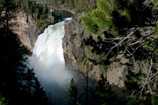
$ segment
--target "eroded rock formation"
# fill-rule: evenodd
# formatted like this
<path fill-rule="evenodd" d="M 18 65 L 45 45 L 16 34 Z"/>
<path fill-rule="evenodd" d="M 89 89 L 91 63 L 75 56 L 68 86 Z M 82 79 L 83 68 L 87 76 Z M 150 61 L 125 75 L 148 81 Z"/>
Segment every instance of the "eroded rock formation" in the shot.
<path fill-rule="evenodd" d="M 37 25 L 30 15 L 28 17 L 26 13 L 22 12 L 19 12 L 14 15 L 17 16 L 9 21 L 11 22 L 9 22 L 11 27 L 10 27 L 14 33 L 18 35 L 20 40 L 24 46 L 25 45 L 32 53 L 33 47 L 34 49 L 34 44 L 36 41 L 39 34 L 40 33 L 44 30 L 42 30 L 38 29 Z"/>

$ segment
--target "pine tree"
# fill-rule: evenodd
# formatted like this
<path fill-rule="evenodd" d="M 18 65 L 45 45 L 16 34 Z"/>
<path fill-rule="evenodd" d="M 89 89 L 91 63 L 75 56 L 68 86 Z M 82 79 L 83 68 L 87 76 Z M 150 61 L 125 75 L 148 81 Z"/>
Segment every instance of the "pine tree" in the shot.
<path fill-rule="evenodd" d="M 37 79 L 36 77 L 35 79 L 35 83 L 34 87 L 35 91 L 33 93 L 33 98 L 34 96 L 33 100 L 33 104 L 36 105 L 48 105 L 48 99 L 43 89 Z"/>
<path fill-rule="evenodd" d="M 5 27 L 5 29 L 7 36 L 9 33 L 9 20 L 14 17 L 13 13 L 15 12 L 17 8 L 13 0 L 2 0 L 0 1 L 1 7 L 1 11 L 2 11 L 4 12 L 0 12 L 1 14 L 0 15 L 1 19 L 0 17 L 1 20 L 0 21 L 2 25 L 2 22 Z M 5 14 L 2 14 L 3 13 Z"/>
<path fill-rule="evenodd" d="M 125 82 L 125 84 L 126 90 L 123 91 L 125 95 L 126 101 L 127 101 L 126 104 L 128 105 L 129 104 L 134 105 L 135 104 L 139 104 L 137 101 L 139 97 L 140 96 L 134 94 L 137 93 L 142 89 L 138 87 L 140 86 L 139 85 L 137 80 L 140 76 L 142 74 L 138 73 L 136 74 L 129 69 L 127 72 L 128 72 L 126 77 L 127 79 Z M 134 91 L 135 93 L 132 95 L 132 94 Z"/>
<path fill-rule="evenodd" d="M 143 68 L 139 70 L 138 72 L 134 72 L 131 68 L 128 69 L 125 83 L 125 90 L 123 90 L 123 91 L 125 95 L 125 101 L 127 105 L 136 105 L 134 104 L 141 105 L 152 105 L 156 104 L 157 100 L 157 98 L 158 98 L 156 94 L 157 94 L 157 88 L 158 84 L 157 83 L 157 78 L 158 78 L 156 75 L 155 77 L 154 70 L 155 70 L 153 66 L 151 70 L 146 67 L 144 69 L 146 70 L 142 70 Z M 147 72 L 152 72 L 152 74 L 148 75 Z M 153 79 L 151 82 L 150 78 L 154 78 Z M 143 71 L 147 70 L 146 71 L 146 72 Z"/>
<path fill-rule="evenodd" d="M 125 48 L 131 54 L 136 53 L 137 47 L 143 45 L 141 50 L 145 50 L 143 49 L 147 48 L 147 50 L 151 49 L 149 52 L 152 50 L 156 49 L 156 43 L 152 41 L 154 36 L 154 41 L 158 40 L 157 39 L 157 27 L 156 29 L 157 25 L 156 23 L 157 19 L 157 4 L 156 6 L 157 1 L 147 2 L 144 0 L 135 0 L 133 1 L 129 0 L 123 1 L 125 0 L 98 0 L 97 3 L 97 9 L 95 9 L 87 13 L 83 16 L 81 17 L 82 23 L 89 32 L 94 33 L 101 36 L 106 38 L 107 39 L 104 39 L 103 43 L 109 42 L 110 47 L 102 51 L 107 52 L 106 56 L 115 49 L 116 49 L 116 47 L 124 50 Z M 141 39 L 142 38 L 144 39 L 138 42 L 137 41 Z M 152 33 L 147 33 L 149 31 Z M 129 47 L 132 45 L 132 48 Z M 127 53 L 127 51 L 124 52 Z M 133 38 L 132 40 L 130 39 Z"/>
<path fill-rule="evenodd" d="M 114 6 L 105 0 L 98 0 L 97 3 L 97 9 L 95 9 L 87 13 L 85 16 L 81 17 L 81 19 L 87 30 L 93 33 L 98 33 L 108 30 L 112 27 L 112 18 L 111 14 L 113 10 L 112 6 Z"/>
<path fill-rule="evenodd" d="M 0 101 L 3 103 L 4 98 L 3 97 L 5 97 L 5 100 L 8 100 L 6 104 L 8 103 L 8 105 L 30 105 L 33 101 L 33 96 L 32 92 L 35 91 L 32 89 L 34 84 L 34 75 L 33 71 L 28 68 L 26 64 L 27 60 L 27 58 L 23 56 L 29 52 L 27 48 L 21 44 L 20 40 L 19 40 L 17 35 L 12 33 L 10 29 L 9 31 L 9 20 L 14 17 L 13 13 L 15 13 L 16 7 L 14 4 L 13 0 L 1 0 L 0 2 L 1 10 L 4 12 L 1 12 L 0 19 L 3 19 L 0 21 L 2 25 L 3 23 L 4 25 L 4 27 L 1 26 L 0 31 L 1 35 L 0 36 L 0 45 L 1 49 L 0 56 L 0 91 L 2 96 Z M 4 13 L 4 15 L 1 14 Z M 1 21 L 3 20 L 4 22 Z"/>
<path fill-rule="evenodd" d="M 110 85 L 107 81 L 105 77 L 104 78 L 103 74 L 101 74 L 100 79 L 98 82 L 98 87 L 97 85 L 95 91 L 94 95 L 96 103 L 94 104 L 99 105 L 115 105 L 116 103 L 116 95 L 114 89 L 113 91 Z"/>
<path fill-rule="evenodd" d="M 39 105 L 47 105 L 47 98 L 44 91 L 40 88 L 42 87 L 38 87 L 39 85 L 38 81 L 34 75 L 33 70 L 28 68 L 26 64 L 26 60 L 28 59 L 23 56 L 25 54 L 27 54 L 28 50 L 27 51 L 26 47 L 22 46 L 20 41 L 18 40 L 17 36 L 10 31 L 9 32 L 8 36 L 5 35 L 5 29 L 3 28 L 0 29 L 1 34 L 0 39 L 0 46 L 2 50 L 0 53 L 0 63 L 1 61 L 0 68 L 0 90 L 2 94 L 8 102 L 9 105 L 29 105 L 34 102 L 38 102 L 42 104 Z M 35 94 L 37 94 L 38 91 L 39 96 Z M 16 97 L 15 95 L 16 93 Z"/>
<path fill-rule="evenodd" d="M 21 87 L 21 85 L 20 84 L 22 75 L 21 75 L 23 71 L 26 67 L 22 62 L 26 61 L 25 60 L 22 55 L 27 53 L 24 51 L 27 51 L 25 47 L 19 45 L 21 44 L 16 35 L 9 31 L 8 30 L 8 34 L 6 37 L 6 33 L 4 29 L 5 28 L 1 28 L 0 30 L 1 34 L 0 39 L 1 47 L 2 51 L 0 53 L 0 63 L 1 61 L 0 68 L 0 86 L 1 84 L 0 90 L 6 99 L 9 100 L 9 104 L 13 104 L 13 103 L 18 105 L 18 101 L 14 95 L 16 94 L 17 98 L 19 95 L 19 90 Z"/>
<path fill-rule="evenodd" d="M 92 53 L 100 59 L 93 59 L 93 62 L 103 66 L 108 64 L 110 63 L 110 59 L 114 59 L 120 52 L 126 57 L 129 59 L 134 58 L 134 61 L 138 60 L 141 61 L 151 58 L 156 59 L 158 58 L 157 53 L 158 45 L 157 43 L 158 37 L 157 31 L 158 33 L 157 24 L 158 16 L 157 12 L 158 10 L 157 5 L 158 1 L 138 0 L 97 0 L 97 9 L 95 9 L 87 13 L 81 17 L 81 22 L 87 30 L 91 33 L 95 34 L 97 37 L 98 41 L 95 41 L 92 36 L 85 40 L 86 44 L 91 46 L 92 48 Z M 132 63 L 136 63 L 134 62 L 129 62 Z"/>
<path fill-rule="evenodd" d="M 78 101 L 77 102 L 78 89 L 77 85 L 76 85 L 74 80 L 73 79 L 69 82 L 72 83 L 70 85 L 68 99 L 69 97 L 69 105 L 80 105 Z"/>

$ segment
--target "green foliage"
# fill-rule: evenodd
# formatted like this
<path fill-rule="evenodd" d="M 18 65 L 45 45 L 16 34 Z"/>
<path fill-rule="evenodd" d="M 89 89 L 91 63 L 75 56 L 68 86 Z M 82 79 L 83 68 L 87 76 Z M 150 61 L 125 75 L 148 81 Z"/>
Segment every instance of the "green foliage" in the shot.
<path fill-rule="evenodd" d="M 35 7 L 35 11 L 33 11 L 33 13 L 37 13 L 38 15 L 37 14 L 37 19 L 35 19 L 36 23 L 37 21 L 38 27 L 43 29 L 46 28 L 47 24 L 48 25 L 46 21 L 48 18 L 49 10 L 48 6 L 46 6 L 43 4 L 36 4 Z"/>
<path fill-rule="evenodd" d="M 127 102 L 128 100 L 127 105 L 129 104 L 133 105 L 134 103 L 137 104 L 134 102 L 138 102 L 135 100 L 138 100 L 139 96 L 134 95 L 130 96 L 134 90 L 135 93 L 138 93 L 140 90 L 137 80 L 140 76 L 142 74 L 138 73 L 136 74 L 129 69 L 128 72 L 127 77 L 126 75 L 127 80 L 125 82 L 126 90 L 123 91 L 125 95 Z"/>
<path fill-rule="evenodd" d="M 124 56 L 130 59 L 128 66 L 133 66 L 133 68 L 128 70 L 128 71 L 125 83 L 126 88 L 125 93 L 125 99 L 124 103 L 128 105 L 150 105 L 156 103 L 157 98 L 158 97 L 154 98 L 157 93 L 156 91 L 157 87 L 157 76 L 153 76 L 152 83 L 149 78 L 152 78 L 152 74 L 157 73 L 157 70 L 155 66 L 153 66 L 149 69 L 146 68 L 140 67 L 141 68 L 137 73 L 133 69 L 135 66 L 135 61 L 142 61 L 142 65 L 148 58 L 154 59 L 158 59 L 157 52 L 157 21 L 158 13 L 157 15 L 158 7 L 157 9 L 158 4 L 157 0 L 152 1 L 144 0 L 97 0 L 97 8 L 87 13 L 81 17 L 82 23 L 85 27 L 90 33 L 94 33 L 97 37 L 98 41 L 95 41 L 91 36 L 85 40 L 86 45 L 92 46 L 92 51 L 95 55 L 93 56 L 97 57 L 91 62 L 100 66 L 109 65 L 111 61 L 114 57 L 117 57 L 119 53 L 124 54 Z M 146 61 L 145 65 L 149 65 L 150 63 Z M 154 60 L 154 63 L 157 63 L 157 60 Z M 134 58 L 134 61 L 130 60 Z M 149 71 L 151 74 L 147 74 Z"/>
<path fill-rule="evenodd" d="M 36 1 L 32 0 L 33 1 L 27 0 L 17 0 L 16 3 L 17 7 L 18 5 L 18 10 L 20 11 L 24 11 L 27 15 L 27 19 L 29 14 L 30 15 L 34 18 L 38 25 L 38 27 L 43 29 L 44 27 L 45 29 L 48 24 L 46 21 L 48 19 L 48 15 L 50 14 L 49 10 L 50 12 L 48 5 L 47 5 L 43 3 L 36 3 Z M 34 15 L 36 14 L 37 16 Z"/>
<path fill-rule="evenodd" d="M 144 104 L 142 105 L 156 105 L 158 100 L 157 99 L 158 97 L 154 95 L 156 95 L 157 94 L 155 89 L 157 88 L 157 77 L 154 77 L 153 81 L 148 80 L 149 77 L 150 79 L 150 76 L 146 74 L 148 73 L 146 72 L 150 72 L 155 73 L 152 71 L 147 71 L 148 67 L 146 67 L 143 69 L 147 69 L 142 71 L 143 67 L 142 69 L 137 72 L 135 72 L 130 69 L 129 68 L 128 73 L 126 77 L 125 85 L 126 89 L 124 91 L 125 96 L 126 100 L 126 104 L 134 105 L 135 104 L 140 105 Z M 154 66 L 153 67 L 154 69 Z"/>
<path fill-rule="evenodd" d="M 77 101 L 78 89 L 78 88 L 74 80 L 72 79 L 70 82 L 69 95 L 68 94 L 69 102 L 68 104 L 71 105 L 79 105 L 81 104 Z"/>
<path fill-rule="evenodd" d="M 110 2 L 106 2 L 106 0 L 99 0 L 98 2 L 97 0 L 97 4 L 98 8 L 97 6 L 98 10 L 104 11 L 102 12 L 106 13 L 110 13 L 112 10 L 112 8 Z"/>
<path fill-rule="evenodd" d="M 108 69 L 107 65 L 102 64 L 98 64 L 99 70 L 102 74 L 103 72 L 103 75 L 105 75 L 107 71 L 107 67 Z"/>
<path fill-rule="evenodd" d="M 14 5 L 14 1 L 10 0 L 1 0 L 0 3 L 1 4 L 0 7 L 1 7 L 0 12 L 0 23 L 4 25 L 5 29 L 5 30 L 7 33 L 8 35 L 9 24 L 9 20 L 14 17 L 13 13 L 15 12 L 17 8 L 15 4 Z"/>
<path fill-rule="evenodd" d="M 129 24 L 131 22 L 131 18 L 128 10 L 125 10 L 122 14 L 122 15 L 126 20 Z"/>
<path fill-rule="evenodd" d="M 158 101 L 158 97 L 154 96 L 152 96 L 152 103 L 151 101 L 152 105 L 157 105 Z"/>
<path fill-rule="evenodd" d="M 110 32 L 118 30 L 119 32 L 123 32 L 125 28 L 132 27 L 135 25 L 145 25 L 144 21 L 148 21 L 149 17 L 151 19 L 155 19 L 152 17 L 153 15 L 150 7 L 147 7 L 142 10 L 143 6 L 143 0 L 141 1 L 136 1 L 135 3 L 128 1 L 130 0 L 126 1 L 120 0 L 122 1 L 113 0 L 114 3 L 111 3 L 112 0 L 108 1 L 104 0 L 98 0 L 97 3 L 98 8 L 88 13 L 80 19 L 84 22 L 83 23 L 87 29 L 91 28 L 96 29 L 96 27 L 99 28 L 95 31 L 99 31 L 103 32 L 102 30 L 106 31 L 110 30 Z M 91 18 L 92 17 L 93 17 L 90 22 L 86 21 Z M 94 33 L 93 31 L 89 30 L 90 32 Z M 94 28 L 94 24 L 96 25 Z M 137 15 L 133 15 L 136 14 L 137 12 Z M 149 4 L 152 5 L 152 4 L 153 3 Z M 123 34 L 125 33 L 121 33 Z M 140 11 L 141 10 L 143 11 Z"/>
<path fill-rule="evenodd" d="M 97 34 L 101 33 L 106 30 L 109 30 L 112 26 L 112 18 L 111 14 L 113 9 L 112 8 L 112 7 L 109 2 L 106 2 L 106 0 L 98 0 L 97 3 L 98 5 L 97 9 L 93 10 L 85 15 L 81 17 L 82 23 L 89 32 Z"/>
<path fill-rule="evenodd" d="M 49 0 L 50 4 L 50 6 L 52 6 L 54 8 L 61 8 L 59 9 L 65 8 L 71 10 L 75 9 L 75 12 L 76 14 L 79 13 L 86 11 L 92 10 L 92 9 L 96 8 L 96 1 L 98 0 Z"/>
<path fill-rule="evenodd" d="M 5 99 L 5 96 L 4 98 L 0 92 L 0 105 L 8 105 L 8 100 Z"/>
<path fill-rule="evenodd" d="M 114 89 L 113 91 L 110 85 L 106 79 L 103 75 L 104 74 L 101 74 L 100 79 L 98 82 L 98 86 L 96 86 L 95 93 L 94 94 L 96 103 L 94 104 L 99 105 L 115 105 L 117 103 L 116 100 L 116 95 Z"/>
<path fill-rule="evenodd" d="M 137 0 L 133 2 L 129 0 L 126 1 L 122 0 L 121 1 L 117 0 L 98 0 L 97 3 L 97 9 L 95 9 L 87 13 L 81 17 L 82 22 L 81 22 L 90 33 L 95 33 L 93 34 L 98 35 L 98 40 L 97 42 L 90 37 L 87 40 L 89 46 L 90 44 L 93 48 L 92 52 L 97 52 L 96 55 L 101 56 L 103 56 L 100 63 L 104 64 L 103 63 L 104 61 L 109 59 L 110 57 L 117 56 L 118 52 L 119 51 L 124 53 L 125 54 L 129 53 L 130 54 L 135 55 L 138 60 L 147 58 L 153 54 L 153 55 L 157 53 L 157 22 L 156 24 L 157 18 L 157 13 L 155 12 L 157 9 L 157 5 L 155 1 L 153 2 L 146 2 L 143 0 L 137 1 L 139 0 Z M 142 52 L 147 52 L 147 54 L 145 54 L 141 57 Z"/>
<path fill-rule="evenodd" d="M 34 87 L 35 91 L 33 93 L 33 98 L 34 96 L 33 100 L 33 104 L 36 105 L 48 105 L 48 97 L 47 99 L 46 94 L 40 84 L 37 78 L 35 78 L 35 83 Z"/>

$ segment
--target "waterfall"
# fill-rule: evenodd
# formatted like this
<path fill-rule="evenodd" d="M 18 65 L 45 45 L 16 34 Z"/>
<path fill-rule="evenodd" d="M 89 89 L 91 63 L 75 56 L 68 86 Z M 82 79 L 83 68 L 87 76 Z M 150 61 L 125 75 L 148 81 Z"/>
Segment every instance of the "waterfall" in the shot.
<path fill-rule="evenodd" d="M 39 81 L 46 92 L 47 95 L 53 105 L 67 105 L 68 100 L 67 96 L 68 92 L 68 88 L 70 84 L 71 83 L 69 83 L 72 78 L 72 73 L 65 67 L 65 63 L 63 55 L 62 42 L 62 38 L 63 38 L 65 33 L 64 26 L 64 21 L 61 22 L 57 24 L 48 26 L 42 34 L 40 35 L 39 36 L 35 44 L 35 46 L 33 50 L 33 53 L 31 57 L 29 57 L 29 62 L 39 80 Z"/>

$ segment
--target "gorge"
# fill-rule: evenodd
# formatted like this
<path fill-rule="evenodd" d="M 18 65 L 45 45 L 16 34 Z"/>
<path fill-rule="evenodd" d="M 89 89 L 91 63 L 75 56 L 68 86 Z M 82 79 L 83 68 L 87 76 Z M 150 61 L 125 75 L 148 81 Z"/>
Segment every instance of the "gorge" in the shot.
<path fill-rule="evenodd" d="M 65 63 L 63 55 L 62 43 L 62 39 L 64 35 L 65 32 L 64 27 L 64 21 L 63 21 L 53 25 L 51 25 L 46 28 L 43 34 L 39 35 L 34 47 L 32 56 L 30 57 L 29 58 L 30 64 L 33 68 L 35 71 L 36 75 L 39 79 L 40 82 L 47 94 L 49 98 L 52 97 L 50 100 L 51 100 L 51 103 L 53 103 L 57 105 L 62 104 L 60 103 L 67 105 L 67 101 L 68 99 L 66 98 L 68 93 L 68 88 L 70 84 L 69 83 L 72 78 L 72 73 L 65 67 Z M 65 20 L 70 20 L 71 18 L 67 19 Z M 63 98 L 64 96 L 64 100 Z"/>
<path fill-rule="evenodd" d="M 73 17 L 73 19 L 69 18 L 65 19 L 66 17 L 70 17 L 70 13 L 65 15 L 62 12 L 62 15 L 63 21 L 60 22 L 53 25 L 49 25 L 44 31 L 43 33 L 38 36 L 38 38 L 33 38 L 34 34 L 37 31 L 31 31 L 31 35 L 28 39 L 34 48 L 32 47 L 31 52 L 32 50 L 32 56 L 29 57 L 30 66 L 33 68 L 35 73 L 38 78 L 39 82 L 46 92 L 47 96 L 49 99 L 49 103 L 55 105 L 67 105 L 68 103 L 68 93 L 69 93 L 68 89 L 70 85 L 70 81 L 73 77 L 77 83 L 80 89 L 79 98 L 80 100 L 84 102 L 85 100 L 85 96 L 83 96 L 83 95 L 85 91 L 86 90 L 82 89 L 86 87 L 86 80 L 85 76 L 87 68 L 83 67 L 82 68 L 82 64 L 86 58 L 86 56 L 89 56 L 90 52 L 91 52 L 89 48 L 85 46 L 83 48 L 84 43 L 83 39 L 89 38 L 90 34 L 80 25 L 80 16 L 84 14 L 85 13 L 80 13 Z M 95 85 L 94 85 L 99 78 L 99 72 L 98 67 L 94 65 L 91 71 L 89 71 L 89 82 L 89 86 L 93 91 Z M 112 75 L 116 78 L 110 78 L 112 82 L 118 81 L 120 82 L 119 78 L 122 76 L 115 74 L 120 71 L 114 71 Z M 20 37 L 24 37 L 25 38 L 24 32 Z M 93 36 L 97 41 L 97 39 L 94 34 Z M 24 45 L 27 46 L 27 42 L 25 45 L 25 40 L 24 41 Z M 33 41 L 29 39 L 33 39 L 35 41 Z M 26 28 L 25 32 L 28 30 Z M 68 66 L 68 70 L 66 66 Z M 81 72 L 82 74 L 78 73 Z M 25 16 L 22 17 L 25 18 Z M 37 37 L 37 35 L 34 36 Z M 68 12 L 63 12 L 66 13 Z M 111 76 L 110 74 L 109 77 Z"/>
<path fill-rule="evenodd" d="M 34 71 L 46 93 L 48 98 L 49 98 L 49 103 L 53 105 L 68 105 L 68 100 L 69 88 L 71 79 L 74 79 L 79 89 L 78 98 L 82 104 L 83 103 L 85 102 L 85 91 L 87 83 L 86 85 L 86 80 L 88 80 L 88 86 L 91 92 L 94 91 L 94 88 L 96 81 L 92 79 L 85 77 L 85 76 L 84 72 L 80 71 L 75 68 L 70 68 L 67 61 L 65 61 L 66 58 L 66 60 L 70 57 L 66 57 L 64 50 L 65 50 L 64 45 L 65 42 L 63 41 L 65 36 L 64 36 L 67 30 L 65 30 L 65 24 L 71 20 L 71 18 L 65 18 L 65 16 L 63 16 L 62 21 L 53 25 L 49 25 L 44 31 L 44 33 L 40 34 L 38 37 L 34 47 L 32 55 L 28 57 L 30 66 L 34 69 Z"/>
<path fill-rule="evenodd" d="M 0 55 L 0 104 L 7 105 L 106 105 L 157 105 L 158 101 L 158 44 L 158 27 L 157 22 L 158 12 L 158 1 L 138 0 L 129 0 L 125 1 L 113 0 L 52 0 L 1 0 L 0 3 L 1 10 L 0 25 L 0 43 L 1 48 Z M 63 16 L 64 10 L 69 11 L 71 16 Z"/>
<path fill-rule="evenodd" d="M 79 98 L 84 104 L 85 98 L 83 95 L 85 92 L 84 88 L 86 87 L 86 77 L 85 79 L 86 68 L 82 68 L 80 64 L 84 61 L 86 55 L 87 57 L 90 52 L 90 51 L 87 47 L 83 48 L 81 46 L 83 43 L 82 38 L 88 38 L 90 34 L 79 25 L 80 17 L 80 16 L 84 14 L 78 14 L 71 21 L 71 18 L 66 18 L 65 20 L 65 16 L 61 16 L 64 17 L 62 21 L 53 25 L 49 25 L 44 31 L 44 33 L 40 34 L 37 39 L 35 43 L 32 56 L 29 57 L 30 66 L 34 69 L 35 73 L 39 80 L 39 81 L 46 92 L 50 104 L 53 103 L 53 105 L 67 105 L 68 103 L 68 93 L 69 93 L 68 89 L 70 85 L 70 80 L 73 78 L 77 83 L 80 89 Z M 93 91 L 96 84 L 95 85 L 96 82 L 99 78 L 98 68 L 97 66 L 93 66 L 92 71 L 89 71 L 89 84 L 88 84 L 91 89 L 91 91 Z M 77 36 L 76 34 L 79 34 L 84 37 L 81 37 Z M 79 61 L 81 63 L 76 63 Z M 82 74 L 78 73 L 81 72 Z M 74 39 L 71 38 L 74 37 Z"/>

